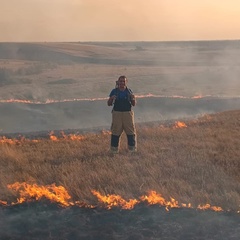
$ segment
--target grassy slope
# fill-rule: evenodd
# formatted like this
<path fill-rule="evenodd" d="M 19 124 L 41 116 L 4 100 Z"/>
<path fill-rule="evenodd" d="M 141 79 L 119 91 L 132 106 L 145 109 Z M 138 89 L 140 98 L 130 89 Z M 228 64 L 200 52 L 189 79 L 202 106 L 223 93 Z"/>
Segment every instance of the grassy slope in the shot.
<path fill-rule="evenodd" d="M 201 118 L 185 122 L 188 127 L 182 128 L 176 128 L 172 125 L 138 126 L 138 153 L 131 155 L 126 150 L 126 138 L 124 134 L 121 140 L 121 151 L 119 155 L 113 156 L 108 153 L 110 134 L 86 135 L 85 139 L 76 141 L 64 140 L 54 142 L 46 139 L 38 142 L 26 142 L 19 144 L 0 144 L 0 199 L 10 201 L 16 199 L 17 194 L 7 189 L 7 185 L 18 181 L 45 185 L 54 183 L 65 187 L 74 200 L 80 200 L 91 203 L 95 203 L 96 199 L 91 192 L 92 188 L 104 194 L 120 194 L 124 199 L 137 198 L 151 190 L 155 190 L 166 198 L 173 197 L 181 203 L 190 203 L 194 206 L 208 203 L 227 209 L 239 210 L 240 194 L 240 178 L 238 172 L 240 164 L 239 160 L 240 152 L 239 148 L 240 144 L 239 134 L 240 128 L 240 111 L 230 111 L 212 115 L 207 115 Z"/>
<path fill-rule="evenodd" d="M 150 93 L 169 96 L 176 95 L 184 96 L 209 95 L 239 96 L 239 77 L 240 73 L 238 59 L 240 49 L 238 43 L 230 41 L 224 42 L 212 42 L 177 42 L 173 43 L 149 42 L 115 43 L 12 43 L 0 43 L 0 99 L 25 99 L 39 101 L 45 101 L 49 99 L 60 100 L 67 99 L 104 97 L 108 96 L 110 90 L 115 84 L 116 79 L 123 74 L 129 78 L 129 84 L 137 95 Z"/>

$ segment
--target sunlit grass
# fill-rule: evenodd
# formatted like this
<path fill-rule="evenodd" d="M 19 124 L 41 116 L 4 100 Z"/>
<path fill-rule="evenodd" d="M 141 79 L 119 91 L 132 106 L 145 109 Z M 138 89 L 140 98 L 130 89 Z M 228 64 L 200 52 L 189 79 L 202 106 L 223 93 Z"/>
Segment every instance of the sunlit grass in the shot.
<path fill-rule="evenodd" d="M 239 211 L 240 193 L 240 179 L 238 170 L 240 165 L 240 140 L 239 136 L 240 126 L 240 111 L 231 111 L 212 115 L 207 115 L 198 119 L 185 121 L 186 127 L 176 128 L 175 124 L 167 124 L 141 125 L 137 125 L 138 151 L 135 155 L 131 154 L 127 151 L 126 135 L 122 135 L 120 153 L 114 156 L 109 153 L 110 133 L 87 134 L 84 138 L 74 139 L 62 138 L 57 141 L 52 140 L 48 137 L 37 141 L 23 141 L 17 144 L 5 143 L 0 143 L 0 200 L 11 202 L 17 198 L 17 193 L 7 188 L 8 184 L 19 182 L 35 183 L 41 185 L 54 184 L 64 186 L 74 201 L 80 200 L 93 205 L 97 200 L 91 191 L 95 190 L 104 195 L 111 194 L 118 194 L 126 199 L 137 198 L 150 190 L 154 190 L 167 198 L 172 197 L 183 203 L 190 203 L 194 206 L 207 203 L 227 209 Z"/>

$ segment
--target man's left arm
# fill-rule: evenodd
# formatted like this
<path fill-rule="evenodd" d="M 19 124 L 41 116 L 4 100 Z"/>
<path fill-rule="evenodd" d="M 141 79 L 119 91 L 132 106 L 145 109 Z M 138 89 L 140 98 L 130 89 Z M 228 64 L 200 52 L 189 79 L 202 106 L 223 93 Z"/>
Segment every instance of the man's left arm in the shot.
<path fill-rule="evenodd" d="M 131 94 L 130 97 L 131 105 L 134 106 L 136 105 L 136 99 L 134 94 Z"/>

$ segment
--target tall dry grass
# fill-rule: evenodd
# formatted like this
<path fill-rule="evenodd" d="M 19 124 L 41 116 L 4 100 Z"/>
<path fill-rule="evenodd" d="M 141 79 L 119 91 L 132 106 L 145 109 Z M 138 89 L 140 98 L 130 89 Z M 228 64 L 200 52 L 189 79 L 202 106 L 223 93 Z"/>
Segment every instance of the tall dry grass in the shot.
<path fill-rule="evenodd" d="M 240 211 L 240 177 L 239 173 L 240 165 L 240 140 L 239 136 L 240 128 L 240 111 L 230 111 L 211 115 L 207 115 L 197 119 L 184 121 L 187 127 L 177 128 L 174 123 L 160 124 L 137 125 L 138 139 L 138 152 L 134 154 L 127 153 L 125 134 L 122 136 L 120 153 L 116 155 L 109 154 L 110 135 L 102 133 L 96 134 L 87 134 L 84 139 L 75 141 L 67 139 L 62 139 L 58 141 L 48 139 L 36 141 L 24 141 L 17 144 L 0 143 L 0 200 L 13 201 L 18 197 L 17 193 L 8 189 L 6 185 L 18 182 L 36 183 L 42 185 L 46 185 L 54 183 L 65 187 L 74 200 L 78 200 L 93 204 L 98 200 L 90 191 L 94 189 L 104 195 L 111 194 L 120 194 L 124 199 L 138 198 L 150 190 L 155 190 L 166 198 L 173 197 L 181 203 L 190 203 L 194 206 L 208 203 L 212 205 L 221 206 L 224 210 Z"/>

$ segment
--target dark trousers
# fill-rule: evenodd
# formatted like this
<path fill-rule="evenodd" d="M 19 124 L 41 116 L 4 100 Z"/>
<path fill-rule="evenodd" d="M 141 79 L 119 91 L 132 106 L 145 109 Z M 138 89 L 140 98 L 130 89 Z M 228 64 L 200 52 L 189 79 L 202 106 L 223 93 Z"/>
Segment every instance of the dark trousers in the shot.
<path fill-rule="evenodd" d="M 111 146 L 114 147 L 118 147 L 119 145 L 119 143 L 120 135 L 111 135 Z M 135 135 L 127 135 L 128 146 L 133 147 L 135 147 L 136 143 L 136 139 Z"/>

